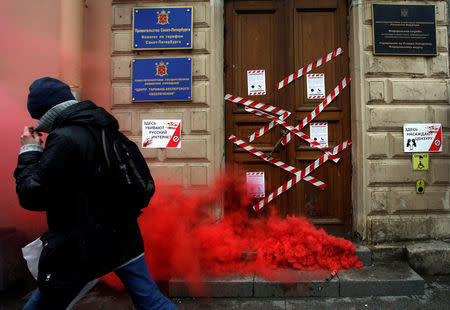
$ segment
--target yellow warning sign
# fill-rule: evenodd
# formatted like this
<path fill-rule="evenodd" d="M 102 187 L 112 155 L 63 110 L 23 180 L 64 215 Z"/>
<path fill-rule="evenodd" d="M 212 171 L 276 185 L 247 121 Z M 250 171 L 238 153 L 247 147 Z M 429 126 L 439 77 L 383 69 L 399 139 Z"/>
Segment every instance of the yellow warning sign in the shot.
<path fill-rule="evenodd" d="M 424 180 L 417 180 L 416 185 L 416 190 L 417 194 L 424 194 L 425 189 L 425 185 Z"/>
<path fill-rule="evenodd" d="M 413 170 L 429 170 L 429 154 L 427 153 L 413 153 L 412 158 L 413 166 Z"/>

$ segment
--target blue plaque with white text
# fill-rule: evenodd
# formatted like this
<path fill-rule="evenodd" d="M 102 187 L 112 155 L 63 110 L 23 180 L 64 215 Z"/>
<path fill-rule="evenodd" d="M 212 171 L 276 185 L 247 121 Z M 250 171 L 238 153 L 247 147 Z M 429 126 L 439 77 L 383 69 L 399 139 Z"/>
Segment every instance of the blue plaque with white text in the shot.
<path fill-rule="evenodd" d="M 191 101 L 192 76 L 191 57 L 177 57 L 175 58 L 152 58 L 136 59 L 132 60 L 132 102 L 159 101 Z"/>
<path fill-rule="evenodd" d="M 192 49 L 192 43 L 193 7 L 159 7 L 155 8 L 133 8 L 133 50 L 139 50 L 168 49 Z"/>

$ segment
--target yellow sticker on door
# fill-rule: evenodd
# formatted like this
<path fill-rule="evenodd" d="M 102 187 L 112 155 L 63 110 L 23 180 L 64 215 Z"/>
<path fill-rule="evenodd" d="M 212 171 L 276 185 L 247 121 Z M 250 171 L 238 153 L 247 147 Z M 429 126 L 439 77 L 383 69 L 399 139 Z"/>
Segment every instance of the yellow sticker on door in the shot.
<path fill-rule="evenodd" d="M 416 190 L 417 194 L 424 194 L 425 189 L 425 185 L 424 180 L 417 180 L 416 185 Z"/>
<path fill-rule="evenodd" d="M 412 158 L 413 166 L 413 170 L 429 170 L 429 154 L 427 153 L 413 153 Z"/>

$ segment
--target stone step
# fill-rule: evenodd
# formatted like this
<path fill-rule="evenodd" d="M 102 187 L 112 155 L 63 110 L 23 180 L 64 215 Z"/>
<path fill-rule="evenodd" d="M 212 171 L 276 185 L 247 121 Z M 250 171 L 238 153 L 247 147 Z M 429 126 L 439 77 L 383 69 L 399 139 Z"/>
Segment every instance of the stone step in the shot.
<path fill-rule="evenodd" d="M 214 298 L 227 297 L 252 297 L 256 298 L 263 297 L 338 297 L 389 296 L 422 295 L 424 291 L 424 280 L 404 262 L 395 262 L 388 264 L 381 264 L 358 269 L 340 271 L 331 281 L 327 281 L 329 273 L 325 271 L 315 271 L 277 270 L 274 276 L 276 280 L 269 281 L 254 275 L 248 276 L 208 277 L 198 285 L 199 289 L 190 292 L 184 281 L 179 279 L 173 279 L 168 282 L 166 295 L 174 298 L 193 297 L 210 297 Z"/>

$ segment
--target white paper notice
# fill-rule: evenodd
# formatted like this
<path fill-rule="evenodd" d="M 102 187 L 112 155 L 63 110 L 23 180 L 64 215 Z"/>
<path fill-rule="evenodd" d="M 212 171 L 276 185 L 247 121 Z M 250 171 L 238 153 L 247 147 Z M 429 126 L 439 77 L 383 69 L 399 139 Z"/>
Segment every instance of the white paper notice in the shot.
<path fill-rule="evenodd" d="M 181 120 L 143 120 L 142 127 L 142 148 L 181 148 Z"/>
<path fill-rule="evenodd" d="M 404 144 L 404 152 L 442 152 L 442 124 L 403 124 Z"/>
<path fill-rule="evenodd" d="M 248 91 L 248 95 L 266 95 L 265 70 L 249 70 L 247 71 Z"/>
<path fill-rule="evenodd" d="M 247 191 L 250 197 L 254 197 L 258 198 L 265 197 L 265 183 L 264 172 L 246 172 Z"/>
<path fill-rule="evenodd" d="M 317 122 L 315 123 L 310 123 L 310 137 L 315 141 L 319 143 L 321 147 L 328 147 L 328 123 L 324 122 Z"/>
<path fill-rule="evenodd" d="M 318 74 L 308 74 L 306 75 L 307 79 L 307 98 L 310 99 L 325 99 L 325 75 L 322 73 Z"/>

